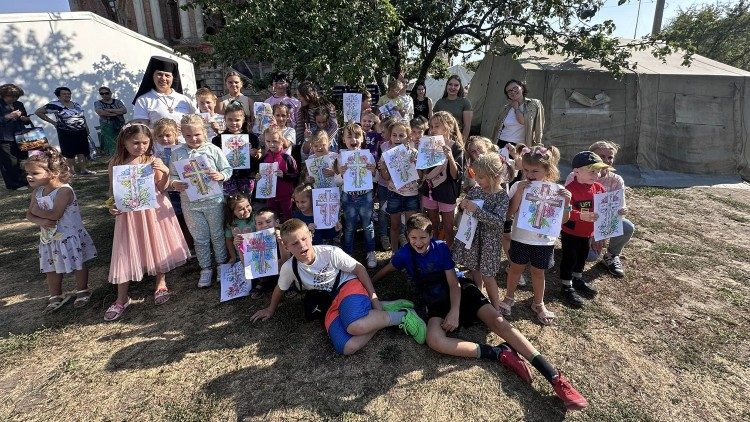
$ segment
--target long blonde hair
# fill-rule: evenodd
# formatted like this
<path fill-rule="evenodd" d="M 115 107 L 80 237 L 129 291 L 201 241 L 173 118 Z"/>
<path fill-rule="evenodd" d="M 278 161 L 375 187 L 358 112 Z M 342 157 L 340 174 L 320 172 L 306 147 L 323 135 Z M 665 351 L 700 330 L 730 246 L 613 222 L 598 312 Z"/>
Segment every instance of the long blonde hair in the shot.
<path fill-rule="evenodd" d="M 460 149 L 464 150 L 464 142 L 460 128 L 455 118 L 449 113 L 445 111 L 439 111 L 434 113 L 429 122 L 435 121 L 447 128 L 447 133 L 444 137 L 447 139 L 453 139 Z"/>

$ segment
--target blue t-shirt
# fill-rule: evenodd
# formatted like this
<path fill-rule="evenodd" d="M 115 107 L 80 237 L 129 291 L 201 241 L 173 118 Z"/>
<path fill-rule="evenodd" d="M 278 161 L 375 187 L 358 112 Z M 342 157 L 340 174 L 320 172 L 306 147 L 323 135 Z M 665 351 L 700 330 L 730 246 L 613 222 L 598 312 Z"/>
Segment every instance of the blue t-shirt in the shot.
<path fill-rule="evenodd" d="M 419 268 L 419 272 L 420 276 L 437 272 L 443 273 L 446 270 L 452 270 L 455 266 L 450 249 L 444 241 L 432 239 L 430 242 L 429 250 L 423 255 L 415 252 L 409 244 L 405 245 L 399 249 L 392 258 L 391 262 L 394 267 L 400 270 L 406 270 L 410 277 L 414 278 L 415 274 L 413 263 L 415 260 Z M 414 260 L 411 255 L 415 256 Z"/>
<path fill-rule="evenodd" d="M 312 245 L 320 245 L 329 243 L 336 238 L 337 233 L 334 227 L 327 229 L 316 229 L 313 234 Z M 314 216 L 307 216 L 298 210 L 295 209 L 293 213 L 293 217 L 302 221 L 307 225 L 314 223 Z"/>

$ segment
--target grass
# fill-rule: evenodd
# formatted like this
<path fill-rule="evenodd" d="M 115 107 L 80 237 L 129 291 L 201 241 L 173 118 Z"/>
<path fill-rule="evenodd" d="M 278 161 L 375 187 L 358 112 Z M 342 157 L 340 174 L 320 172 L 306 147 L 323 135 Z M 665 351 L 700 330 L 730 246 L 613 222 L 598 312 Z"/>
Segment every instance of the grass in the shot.
<path fill-rule="evenodd" d="M 581 310 L 568 309 L 561 302 L 557 266 L 547 272 L 545 303 L 558 316 L 552 326 L 540 326 L 529 308 L 533 296 L 529 287 L 518 289 L 511 322 L 588 396 L 591 406 L 583 412 L 566 413 L 549 386 L 538 374 L 530 387 L 496 363 L 440 355 L 412 341 L 397 329 L 382 330 L 363 350 L 350 358 L 336 355 L 320 325 L 302 322 L 299 299 L 283 302 L 270 322 L 252 323 L 249 317 L 268 302 L 246 298 L 219 304 L 217 288 L 196 290 L 197 265 L 193 262 L 167 274 L 175 298 L 164 306 L 153 306 L 153 278 L 130 286 L 135 302 L 121 322 L 107 325 L 101 316 L 114 298 L 114 288 L 106 283 L 114 220 L 99 206 L 106 195 L 105 175 L 73 181 L 87 228 L 94 239 L 100 256 L 90 266 L 91 306 L 76 311 L 70 305 L 51 315 L 41 316 L 47 293 L 43 277 L 38 273 L 37 230 L 23 219 L 29 195 L 0 194 L 0 257 L 3 263 L 0 279 L 0 420 L 154 420 L 179 421 L 270 420 L 337 420 L 346 421 L 417 420 L 648 421 L 741 420 L 750 415 L 749 388 L 750 333 L 748 327 L 750 252 L 744 240 L 750 237 L 748 206 L 750 194 L 746 189 L 721 190 L 636 188 L 628 191 L 628 202 L 637 231 L 622 255 L 627 277 L 615 280 L 599 265 L 587 266 L 584 276 L 596 280 L 600 295 Z M 376 285 L 381 298 L 415 298 L 414 289 L 402 274 L 393 274 Z M 502 339 L 480 326 L 459 330 L 459 337 L 497 345 Z M 377 252 L 381 266 L 390 254 Z M 70 277 L 66 277 L 66 290 L 74 288 Z"/>

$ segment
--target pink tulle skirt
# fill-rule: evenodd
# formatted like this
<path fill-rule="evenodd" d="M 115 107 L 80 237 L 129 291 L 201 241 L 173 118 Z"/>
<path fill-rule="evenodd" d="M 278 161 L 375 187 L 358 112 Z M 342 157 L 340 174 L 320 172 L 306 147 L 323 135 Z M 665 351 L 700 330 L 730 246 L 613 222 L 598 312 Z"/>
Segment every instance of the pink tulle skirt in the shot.
<path fill-rule="evenodd" d="M 161 192 L 157 192 L 157 208 L 120 214 L 116 218 L 109 275 L 109 282 L 115 284 L 141 280 L 145 274 L 154 275 L 161 273 L 166 273 L 175 268 L 184 264 L 190 255 L 188 247 L 171 204 L 167 196 Z"/>

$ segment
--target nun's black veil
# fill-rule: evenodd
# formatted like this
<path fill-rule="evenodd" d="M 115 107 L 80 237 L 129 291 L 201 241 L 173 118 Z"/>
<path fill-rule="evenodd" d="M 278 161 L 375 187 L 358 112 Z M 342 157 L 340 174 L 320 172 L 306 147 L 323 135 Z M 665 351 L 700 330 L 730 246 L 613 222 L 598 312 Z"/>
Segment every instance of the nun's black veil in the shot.
<path fill-rule="evenodd" d="M 181 94 L 183 93 L 178 65 L 176 61 L 168 58 L 157 56 L 152 56 L 149 62 L 138 90 L 132 102 L 133 105 L 140 96 L 149 92 L 151 90 L 156 88 L 153 80 L 153 76 L 156 71 L 170 72 L 173 76 L 173 80 L 171 88 Z"/>

